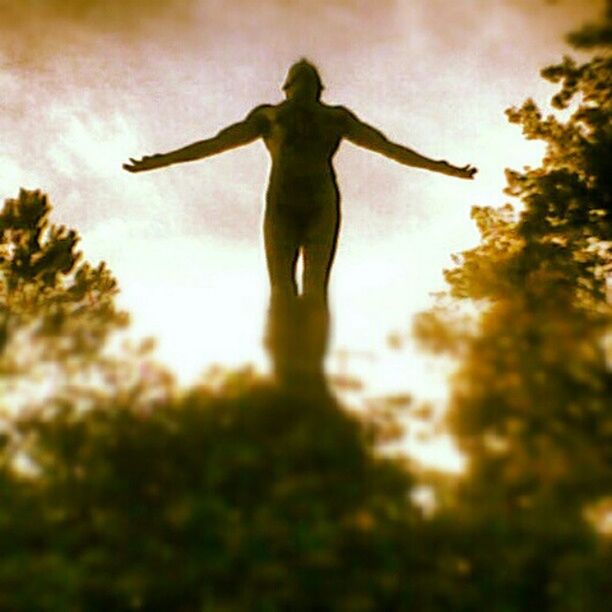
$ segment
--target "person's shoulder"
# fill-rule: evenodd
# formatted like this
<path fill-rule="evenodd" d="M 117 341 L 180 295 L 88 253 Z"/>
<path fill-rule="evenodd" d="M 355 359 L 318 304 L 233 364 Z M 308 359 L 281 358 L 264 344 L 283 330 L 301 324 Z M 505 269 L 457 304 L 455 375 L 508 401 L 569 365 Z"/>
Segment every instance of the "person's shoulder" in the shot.
<path fill-rule="evenodd" d="M 321 102 L 321 106 L 328 112 L 340 115 L 347 114 L 348 110 L 345 106 L 341 105 L 332 105 Z"/>
<path fill-rule="evenodd" d="M 328 113 L 336 119 L 336 120 L 346 122 L 350 120 L 356 118 L 353 112 L 345 106 L 341 105 L 331 105 L 323 104 L 326 111 Z"/>
<path fill-rule="evenodd" d="M 271 104 L 260 104 L 254 108 L 248 113 L 247 118 L 254 118 L 265 117 L 269 116 L 271 112 L 273 112 L 276 106 Z"/>
<path fill-rule="evenodd" d="M 256 126 L 257 130 L 263 134 L 267 133 L 272 123 L 273 124 L 277 106 L 270 104 L 260 104 L 251 110 L 248 114 L 245 121 Z"/>

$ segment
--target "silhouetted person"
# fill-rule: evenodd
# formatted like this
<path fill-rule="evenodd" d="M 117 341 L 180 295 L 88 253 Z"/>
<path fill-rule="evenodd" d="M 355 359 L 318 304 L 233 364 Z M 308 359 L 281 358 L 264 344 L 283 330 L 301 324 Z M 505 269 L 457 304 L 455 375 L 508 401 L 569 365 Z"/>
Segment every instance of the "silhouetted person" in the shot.
<path fill-rule="evenodd" d="M 271 289 L 272 327 L 290 328 L 271 332 L 272 336 L 292 334 L 300 324 L 293 319 L 319 319 L 312 325 L 305 325 L 310 331 L 309 347 L 312 355 L 306 355 L 306 361 L 317 360 L 321 368 L 327 337 L 327 286 L 337 241 L 340 216 L 339 203 L 340 199 L 332 159 L 343 139 L 386 156 L 402 164 L 466 179 L 472 179 L 477 170 L 473 166 L 456 167 L 445 161 L 435 161 L 387 139 L 381 132 L 361 121 L 344 106 L 330 106 L 319 101 L 323 87 L 317 69 L 304 59 L 291 66 L 283 88 L 287 99 L 276 105 L 260 105 L 250 112 L 245 119 L 222 130 L 216 136 L 168 153 L 144 157 L 123 166 L 129 172 L 139 172 L 203 158 L 250 143 L 262 137 L 272 159 L 272 165 L 266 199 L 264 223 L 264 242 Z M 271 343 L 277 367 L 295 351 L 309 352 L 303 343 L 293 347 L 290 341 L 279 341 L 272 338 Z M 296 263 L 301 253 L 303 261 L 302 294 L 298 297 L 295 275 Z M 280 317 L 273 315 L 275 311 L 286 314 Z"/>

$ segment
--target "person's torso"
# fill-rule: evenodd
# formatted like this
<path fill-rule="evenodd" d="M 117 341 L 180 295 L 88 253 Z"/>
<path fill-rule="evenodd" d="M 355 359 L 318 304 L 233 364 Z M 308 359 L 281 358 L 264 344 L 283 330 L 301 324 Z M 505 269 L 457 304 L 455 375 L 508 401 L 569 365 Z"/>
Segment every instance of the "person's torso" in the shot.
<path fill-rule="evenodd" d="M 327 176 L 333 178 L 332 158 L 337 150 L 343 135 L 343 127 L 342 115 L 336 108 L 327 106 L 315 101 L 303 102 L 289 100 L 267 110 L 267 128 L 264 134 L 264 141 L 272 159 L 272 174 L 283 181 L 297 181 L 320 180 Z"/>

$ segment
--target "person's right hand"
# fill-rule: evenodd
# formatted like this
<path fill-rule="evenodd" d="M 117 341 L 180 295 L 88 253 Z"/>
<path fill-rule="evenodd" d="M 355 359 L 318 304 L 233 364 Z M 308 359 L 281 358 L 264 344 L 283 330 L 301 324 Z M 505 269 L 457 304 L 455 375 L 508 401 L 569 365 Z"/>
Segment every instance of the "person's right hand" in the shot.
<path fill-rule="evenodd" d="M 478 171 L 477 168 L 468 164 L 460 168 L 454 167 L 455 172 L 454 176 L 465 179 L 473 179 L 475 175 Z"/>
<path fill-rule="evenodd" d="M 130 163 L 123 164 L 123 169 L 133 173 L 154 169 L 163 166 L 162 160 L 163 156 L 158 154 L 150 156 L 144 156 L 139 160 L 129 157 Z"/>

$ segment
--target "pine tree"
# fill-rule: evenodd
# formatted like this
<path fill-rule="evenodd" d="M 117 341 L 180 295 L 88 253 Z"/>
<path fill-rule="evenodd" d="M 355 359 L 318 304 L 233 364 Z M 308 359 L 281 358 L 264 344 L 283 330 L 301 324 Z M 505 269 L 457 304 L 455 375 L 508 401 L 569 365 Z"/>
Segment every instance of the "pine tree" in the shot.
<path fill-rule="evenodd" d="M 76 232 L 49 222 L 51 207 L 47 197 L 40 192 L 22 190 L 17 198 L 6 200 L 0 214 L 0 372 L 6 377 L 25 375 L 34 376 L 36 370 L 43 366 L 53 364 L 64 369 L 82 369 L 85 363 L 98 357 L 111 334 L 125 327 L 128 321 L 127 315 L 116 307 L 115 298 L 118 290 L 116 281 L 103 262 L 95 267 L 82 260 L 82 254 L 76 250 L 79 238 Z"/>

